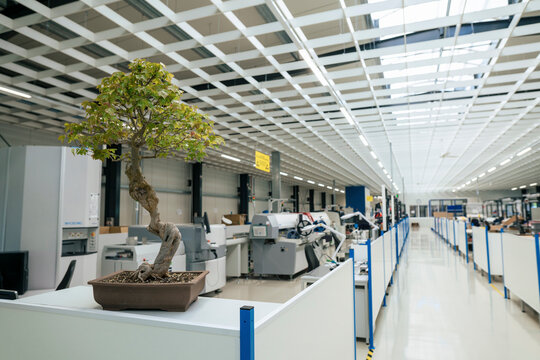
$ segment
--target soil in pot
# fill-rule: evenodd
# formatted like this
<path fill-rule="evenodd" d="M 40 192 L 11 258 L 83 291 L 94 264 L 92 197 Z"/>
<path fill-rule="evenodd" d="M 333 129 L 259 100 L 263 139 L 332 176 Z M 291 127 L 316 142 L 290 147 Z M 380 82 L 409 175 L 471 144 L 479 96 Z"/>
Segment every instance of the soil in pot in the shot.
<path fill-rule="evenodd" d="M 160 279 L 156 279 L 150 278 L 144 281 L 138 278 L 133 278 L 133 272 L 129 271 L 123 271 L 125 272 L 118 273 L 111 277 L 106 278 L 99 281 L 102 283 L 111 283 L 134 284 L 146 283 L 148 284 L 152 283 L 154 284 L 177 283 L 188 283 L 192 281 L 199 276 L 202 272 L 180 272 L 170 273 L 166 276 Z"/>

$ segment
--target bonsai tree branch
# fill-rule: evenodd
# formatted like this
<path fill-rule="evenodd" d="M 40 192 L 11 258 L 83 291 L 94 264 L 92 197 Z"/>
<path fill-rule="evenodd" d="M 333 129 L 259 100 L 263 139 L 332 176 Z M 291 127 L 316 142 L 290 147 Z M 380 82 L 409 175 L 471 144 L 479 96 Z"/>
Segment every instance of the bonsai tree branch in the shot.
<path fill-rule="evenodd" d="M 152 277 L 158 278 L 166 275 L 172 260 L 181 243 L 181 234 L 174 224 L 161 221 L 158 209 L 159 201 L 155 191 L 143 176 L 140 163 L 142 159 L 155 158 L 165 158 L 178 153 L 185 154 L 185 160 L 194 160 L 201 161 L 206 155 L 206 148 L 217 148 L 224 140 L 214 133 L 212 122 L 194 108 L 181 102 L 182 91 L 172 82 L 173 75 L 166 71 L 162 64 L 150 63 L 138 58 L 129 65 L 131 73 L 116 72 L 109 77 L 103 79 L 98 87 L 99 93 L 95 100 L 83 102 L 83 107 L 86 113 L 86 119 L 79 123 L 65 124 L 65 134 L 60 137 L 63 142 L 76 144 L 75 153 L 83 155 L 90 154 L 96 160 L 128 161 L 125 173 L 129 181 L 129 195 L 150 213 L 149 231 L 159 236 L 162 240 L 162 244 L 154 264 L 143 263 L 133 275 L 143 281 Z M 130 153 L 116 154 L 114 148 L 104 148 L 104 145 L 125 144 L 130 146 Z M 141 156 L 142 149 L 149 151 L 151 155 Z"/>

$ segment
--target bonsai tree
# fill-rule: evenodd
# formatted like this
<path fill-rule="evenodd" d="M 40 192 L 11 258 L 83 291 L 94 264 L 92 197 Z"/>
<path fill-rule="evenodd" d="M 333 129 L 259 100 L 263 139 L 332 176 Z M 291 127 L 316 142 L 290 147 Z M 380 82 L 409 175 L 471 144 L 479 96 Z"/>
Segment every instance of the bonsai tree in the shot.
<path fill-rule="evenodd" d="M 217 148 L 224 140 L 213 132 L 213 122 L 194 108 L 181 102 L 182 91 L 172 83 L 173 75 L 166 71 L 163 64 L 152 63 L 138 58 L 129 65 L 130 73 L 117 72 L 102 80 L 98 86 L 99 94 L 95 100 L 82 103 L 87 118 L 79 123 L 70 123 L 65 125 L 65 133 L 59 138 L 63 142 L 78 145 L 74 152 L 81 155 L 89 154 L 96 160 L 127 161 L 125 173 L 129 181 L 129 195 L 149 212 L 151 219 L 147 229 L 161 238 L 162 243 L 154 264 L 144 263 L 134 272 L 133 277 L 144 281 L 150 278 L 158 279 L 167 276 L 170 263 L 181 242 L 181 235 L 175 224 L 161 221 L 158 206 L 159 200 L 151 185 L 147 182 L 141 171 L 141 159 L 166 158 L 180 152 L 185 153 L 185 159 L 201 161 L 206 155 L 206 148 Z M 113 149 L 104 146 L 114 144 L 128 145 L 129 151 L 120 155 Z"/>

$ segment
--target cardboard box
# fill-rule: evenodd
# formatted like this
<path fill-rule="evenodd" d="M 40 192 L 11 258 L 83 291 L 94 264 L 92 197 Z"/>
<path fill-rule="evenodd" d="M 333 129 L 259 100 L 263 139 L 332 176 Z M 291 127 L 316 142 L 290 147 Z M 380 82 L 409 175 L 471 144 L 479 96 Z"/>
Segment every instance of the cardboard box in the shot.
<path fill-rule="evenodd" d="M 511 225 L 516 221 L 516 215 L 515 215 L 511 217 L 502 221 L 502 225 L 506 226 Z M 518 221 L 522 221 L 524 219 L 520 216 L 519 215 Z"/>
<path fill-rule="evenodd" d="M 100 231 L 99 229 L 100 234 L 119 233 L 127 233 L 128 231 L 128 226 L 103 226 L 105 227 L 100 227 Z"/>
<path fill-rule="evenodd" d="M 490 232 L 500 232 L 500 230 L 505 226 L 501 225 L 491 225 L 490 228 Z"/>
<path fill-rule="evenodd" d="M 229 215 L 224 215 L 223 217 L 233 222 L 230 224 L 225 224 L 228 225 L 244 225 L 245 223 L 246 215 L 244 214 L 227 214 Z"/>
<path fill-rule="evenodd" d="M 454 215 L 452 213 L 444 212 L 434 212 L 433 215 L 434 217 L 439 218 L 446 218 L 451 220 L 454 219 Z"/>

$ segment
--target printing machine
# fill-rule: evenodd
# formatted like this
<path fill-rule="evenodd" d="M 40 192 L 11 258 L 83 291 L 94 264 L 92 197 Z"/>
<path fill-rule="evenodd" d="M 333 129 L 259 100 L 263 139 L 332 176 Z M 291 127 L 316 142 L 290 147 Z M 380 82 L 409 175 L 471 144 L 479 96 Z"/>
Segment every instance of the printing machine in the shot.
<path fill-rule="evenodd" d="M 289 275 L 290 277 L 307 268 L 307 262 L 304 251 L 304 247 L 309 241 L 306 236 L 302 236 L 301 232 L 298 226 L 300 220 L 306 225 L 311 223 L 306 215 L 301 214 L 281 213 L 276 214 L 275 213 L 253 215 L 249 236 L 251 241 L 251 255 L 253 262 L 254 274 L 261 275 Z"/>
<path fill-rule="evenodd" d="M 186 271 L 197 271 L 208 270 L 209 272 L 206 278 L 205 287 L 201 293 L 206 293 L 220 289 L 226 284 L 226 238 L 225 225 L 221 224 L 213 224 L 208 226 L 203 224 L 178 224 L 177 226 L 182 236 L 182 241 L 185 247 L 186 263 Z M 149 232 L 145 226 L 139 225 L 128 227 L 128 236 L 146 237 L 150 241 L 161 241 L 159 237 Z"/>

